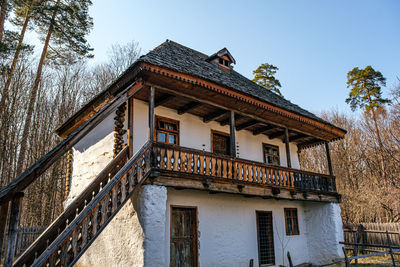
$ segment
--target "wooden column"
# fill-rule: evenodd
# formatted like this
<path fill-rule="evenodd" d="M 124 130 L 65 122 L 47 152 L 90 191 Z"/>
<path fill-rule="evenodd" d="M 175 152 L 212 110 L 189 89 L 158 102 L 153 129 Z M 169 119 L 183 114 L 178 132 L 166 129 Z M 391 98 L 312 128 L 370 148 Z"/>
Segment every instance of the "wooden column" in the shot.
<path fill-rule="evenodd" d="M 290 168 L 291 168 L 291 161 L 290 154 L 289 139 L 289 135 L 288 128 L 285 128 L 285 143 L 286 151 L 287 163 L 287 167 Z"/>
<path fill-rule="evenodd" d="M 65 191 L 64 200 L 67 199 L 68 195 L 69 195 L 71 183 L 72 171 L 72 166 L 73 156 L 72 149 L 70 149 L 69 151 L 68 149 L 66 160 L 67 160 L 66 167 L 66 172 L 65 187 Z"/>
<path fill-rule="evenodd" d="M 5 235 L 6 228 L 6 224 L 9 206 L 10 201 L 7 201 L 0 206 L 0 261 L 2 258 L 2 254 L 3 248 L 2 246 L 4 242 L 6 234 Z"/>
<path fill-rule="evenodd" d="M 149 139 L 150 141 L 154 141 L 155 129 L 154 130 L 155 125 L 154 120 L 154 105 L 155 93 L 155 89 L 154 87 L 150 87 L 149 94 L 149 121 L 150 135 Z"/>
<path fill-rule="evenodd" d="M 328 142 L 325 141 L 325 146 L 327 159 L 329 172 L 329 175 L 333 176 L 333 172 L 331 160 L 330 151 Z"/>
<path fill-rule="evenodd" d="M 236 157 L 236 149 L 235 132 L 235 115 L 233 111 L 230 111 L 230 153 L 232 157 Z"/>
<path fill-rule="evenodd" d="M 130 159 L 133 155 L 133 128 L 134 110 L 134 98 L 132 97 L 128 99 L 128 153 Z"/>
<path fill-rule="evenodd" d="M 124 130 L 124 125 L 126 106 L 126 102 L 124 102 L 117 108 L 114 119 L 114 125 L 113 129 L 114 133 L 114 151 L 113 149 L 114 154 L 114 158 L 116 157 L 123 148 L 124 146 L 124 135 L 126 132 L 125 128 Z"/>
<path fill-rule="evenodd" d="M 10 220 L 8 232 L 8 242 L 7 249 L 5 257 L 5 261 L 4 265 L 5 267 L 12 266 L 13 260 L 15 253 L 16 245 L 17 233 L 21 208 L 21 204 L 24 193 L 22 192 L 17 192 L 13 197 L 11 204 L 10 216 Z"/>

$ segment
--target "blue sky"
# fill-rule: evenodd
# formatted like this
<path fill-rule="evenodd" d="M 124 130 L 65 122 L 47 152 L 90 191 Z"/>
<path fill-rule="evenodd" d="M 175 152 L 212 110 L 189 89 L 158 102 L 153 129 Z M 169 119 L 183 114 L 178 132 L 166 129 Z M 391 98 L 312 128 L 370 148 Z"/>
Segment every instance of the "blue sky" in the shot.
<path fill-rule="evenodd" d="M 346 86 L 346 73 L 356 66 L 363 68 L 370 64 L 387 78 L 387 86 L 383 92 L 389 92 L 400 76 L 400 1 L 378 0 L 347 1 L 335 0 L 249 1 L 175 1 L 135 1 L 129 0 L 107 1 L 94 1 L 91 11 L 94 21 L 94 27 L 88 39 L 94 50 L 94 63 L 106 60 L 107 52 L 112 44 L 124 44 L 132 40 L 137 40 L 144 54 L 167 39 L 175 41 L 204 53 L 211 54 L 226 46 L 236 60 L 235 70 L 249 78 L 253 77 L 252 71 L 265 61 L 281 68 L 276 75 L 282 85 L 282 94 L 289 100 L 315 113 L 334 108 L 346 112 L 351 112 L 345 101 L 349 90 Z"/>

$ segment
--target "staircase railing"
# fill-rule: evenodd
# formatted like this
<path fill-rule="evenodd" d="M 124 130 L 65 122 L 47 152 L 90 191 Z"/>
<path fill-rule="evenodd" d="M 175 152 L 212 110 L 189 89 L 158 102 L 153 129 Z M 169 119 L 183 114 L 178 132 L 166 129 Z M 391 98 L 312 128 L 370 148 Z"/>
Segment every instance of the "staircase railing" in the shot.
<path fill-rule="evenodd" d="M 36 242 L 31 245 L 15 262 L 14 266 L 72 266 L 88 248 L 139 186 L 149 175 L 151 168 L 151 143 L 147 142 L 105 185 L 102 183 L 107 181 L 109 171 L 112 171 L 112 167 L 122 160 L 126 154 L 126 149 L 119 154 L 120 159 L 110 163 L 102 173 L 97 178 L 66 210 L 39 238 Z M 82 207 L 81 212 L 78 207 L 75 213 L 71 213 L 76 205 Z M 50 245 L 47 237 L 55 237 Z M 63 230 L 59 229 L 57 225 L 65 226 Z M 71 214 L 75 217 L 72 221 L 69 221 Z M 47 244 L 45 250 L 43 244 Z M 91 199 L 88 203 L 87 199 Z"/>
<path fill-rule="evenodd" d="M 113 96 L 110 95 L 110 100 L 99 110 L 93 110 L 95 114 L 91 117 L 77 129 L 45 155 L 37 161 L 9 184 L 0 190 L 0 262 L 2 257 L 2 246 L 5 235 L 5 230 L 8 226 L 9 231 L 7 251 L 6 252 L 4 266 L 11 266 L 15 251 L 15 245 L 17 230 L 22 203 L 23 191 L 36 180 L 59 159 L 94 128 L 98 125 L 121 105 L 124 103 L 140 89 L 139 87 L 130 92 L 135 83 L 134 81 L 119 93 Z M 6 221 L 9 216 L 9 222 Z"/>
<path fill-rule="evenodd" d="M 97 176 L 89 186 L 74 199 L 57 219 L 32 243 L 14 263 L 17 266 L 25 264 L 28 266 L 34 262 L 36 255 L 40 255 L 74 219 L 100 191 L 107 183 L 110 178 L 114 176 L 117 172 L 127 161 L 128 149 L 126 146 Z"/>

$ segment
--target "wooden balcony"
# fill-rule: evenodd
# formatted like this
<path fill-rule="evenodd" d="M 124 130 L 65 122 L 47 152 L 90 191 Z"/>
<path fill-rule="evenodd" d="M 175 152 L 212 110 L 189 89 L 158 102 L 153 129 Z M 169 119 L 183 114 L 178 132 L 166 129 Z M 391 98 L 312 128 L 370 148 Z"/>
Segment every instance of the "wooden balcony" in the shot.
<path fill-rule="evenodd" d="M 335 177 L 333 176 L 277 166 L 267 164 L 208 152 L 194 149 L 154 142 L 153 145 L 153 170 L 157 172 L 157 178 L 151 180 L 152 183 L 161 184 L 174 187 L 180 189 L 187 188 L 208 190 L 215 193 L 221 192 L 242 194 L 250 196 L 260 196 L 266 198 L 281 198 L 303 200 L 326 201 L 335 202 L 340 201 L 340 195 L 336 192 Z"/>

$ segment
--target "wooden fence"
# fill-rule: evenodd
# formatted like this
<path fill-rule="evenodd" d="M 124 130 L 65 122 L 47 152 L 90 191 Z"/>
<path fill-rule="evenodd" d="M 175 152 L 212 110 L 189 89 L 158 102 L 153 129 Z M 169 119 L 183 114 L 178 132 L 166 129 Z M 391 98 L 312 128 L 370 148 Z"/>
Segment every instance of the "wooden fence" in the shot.
<path fill-rule="evenodd" d="M 373 244 L 385 246 L 387 245 L 387 241 L 386 230 L 388 232 L 391 242 L 394 247 L 400 247 L 400 223 L 363 223 L 361 224 L 343 224 L 344 234 L 344 243 L 352 243 Z M 360 248 L 360 252 L 363 251 L 382 251 L 386 249 L 383 247 L 365 246 Z"/>
<path fill-rule="evenodd" d="M 20 226 L 17 231 L 17 237 L 15 254 L 16 256 L 18 255 L 28 248 L 39 235 L 44 231 L 46 227 L 42 226 Z M 4 256 L 4 252 L 6 245 L 7 238 L 5 238 L 3 246 L 3 253 L 0 254 Z M 7 232 L 8 234 L 8 229 Z"/>

